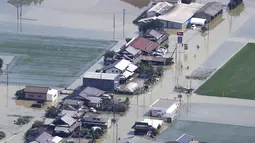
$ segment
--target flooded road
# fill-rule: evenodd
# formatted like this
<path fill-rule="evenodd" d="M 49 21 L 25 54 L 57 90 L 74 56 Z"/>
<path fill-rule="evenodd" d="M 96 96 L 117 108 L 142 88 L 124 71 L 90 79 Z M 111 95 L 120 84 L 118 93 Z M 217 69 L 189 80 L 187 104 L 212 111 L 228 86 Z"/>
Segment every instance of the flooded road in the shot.
<path fill-rule="evenodd" d="M 137 27 L 132 24 L 132 20 L 140 13 L 144 3 L 141 4 L 140 1 L 147 3 L 148 0 L 140 0 L 138 4 L 136 0 L 125 0 L 121 1 L 117 0 L 76 0 L 75 2 L 71 0 L 44 0 L 41 4 L 26 6 L 23 7 L 23 13 L 22 32 L 25 33 L 46 35 L 106 39 L 123 39 L 123 33 L 125 38 L 136 35 Z M 184 76 L 189 74 L 203 63 L 209 56 L 213 54 L 218 47 L 225 41 L 231 42 L 231 36 L 236 37 L 240 34 L 233 34 L 241 27 L 255 14 L 255 4 L 253 0 L 245 0 L 242 8 L 230 16 L 226 11 L 222 18 L 217 21 L 211 26 L 209 35 L 204 36 L 197 31 L 186 31 L 184 37 L 184 42 L 189 44 L 189 52 L 179 54 L 177 65 L 175 65 L 165 72 L 165 76 L 159 83 L 155 85 L 151 91 L 143 95 L 136 97 L 131 97 L 131 106 L 128 113 L 118 120 L 119 130 L 119 137 L 123 138 L 130 135 L 131 127 L 135 121 L 139 121 L 146 117 L 142 116 L 148 111 L 148 107 L 158 98 L 167 98 L 172 99 L 178 95 L 172 91 L 176 83 L 176 78 L 179 77 L 179 84 L 185 86 L 189 86 L 189 82 Z M 209 107 L 203 104 L 196 105 L 192 106 L 190 113 L 195 113 L 190 116 L 182 116 L 180 124 L 183 128 L 179 133 L 188 132 L 189 124 L 185 124 L 185 119 L 200 121 L 205 121 L 212 116 L 195 114 L 198 110 L 200 114 L 205 112 L 199 109 L 203 108 L 211 113 L 222 111 L 210 122 L 223 123 L 228 122 L 220 115 L 227 115 L 227 113 L 231 113 L 232 124 L 244 124 L 246 117 L 241 122 L 237 122 L 240 116 L 235 114 L 235 109 L 245 108 L 248 111 L 244 114 L 251 119 L 254 119 L 253 110 L 254 101 L 250 101 L 237 99 L 222 98 L 193 95 L 190 100 L 190 103 L 213 103 L 216 108 Z M 5 1 L 0 1 L 0 31 L 17 32 L 17 20 L 17 12 L 15 7 Z M 2 108 L 4 113 L 10 111 L 16 111 L 22 107 L 22 112 L 28 113 L 39 118 L 42 116 L 40 111 L 34 112 L 33 109 L 26 108 L 25 106 L 17 106 L 13 100 L 8 100 L 13 104 L 9 104 L 8 108 Z M 16 128 L 11 125 L 6 117 L 2 122 L 2 129 L 7 130 L 10 137 L 12 133 Z M 104 142 L 112 143 L 115 136 L 112 127 L 107 133 Z M 210 128 L 204 124 L 200 124 L 202 127 L 196 131 L 189 133 L 201 138 L 202 142 L 210 134 L 198 136 L 200 129 Z M 163 135 L 158 137 L 159 140 L 166 139 L 168 135 L 176 129 L 170 127 Z M 174 47 L 177 39 L 175 34 L 170 36 L 169 43 Z M 16 143 L 21 141 L 23 135 L 19 135 L 8 142 L 12 143 Z M 78 79 L 70 86 L 74 88 L 81 85 L 81 79 Z M 222 105 L 231 104 L 234 108 L 226 110 L 220 110 L 226 106 L 218 106 L 218 104 Z M 123 32 L 123 9 L 125 9 L 125 27 Z M 225 136 L 230 139 L 233 134 L 217 134 L 217 136 Z M 202 82 L 192 81 L 192 86 L 197 87 Z M 189 71 L 185 68 L 180 69 L 180 65 L 190 66 Z M 196 2 L 205 3 L 212 0 L 199 0 Z M 115 33 L 114 35 L 113 20 L 115 14 Z M 98 61 L 90 70 L 99 66 Z M 217 138 L 219 143 L 226 139 Z M 226 131 L 233 131 L 237 128 L 230 128 Z M 245 135 L 246 130 L 237 134 Z M 4 98 L 5 93 L 3 92 L 3 103 L 7 101 Z M 223 4 L 227 4 L 228 0 L 223 0 Z M 242 142 L 249 142 L 248 137 L 247 140 L 242 140 Z M 10 90 L 16 91 L 14 86 Z M 195 49 L 198 44 L 200 49 Z M 6 125 L 11 126 L 8 130 Z M 3 85 L 2 89 L 4 92 L 5 88 Z M 221 130 L 219 127 L 215 130 Z"/>

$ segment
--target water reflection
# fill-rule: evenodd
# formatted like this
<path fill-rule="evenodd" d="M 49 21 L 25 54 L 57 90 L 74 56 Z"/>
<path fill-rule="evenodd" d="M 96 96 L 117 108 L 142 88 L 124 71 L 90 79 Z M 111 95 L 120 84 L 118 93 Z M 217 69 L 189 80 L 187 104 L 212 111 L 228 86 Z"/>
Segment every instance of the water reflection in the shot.
<path fill-rule="evenodd" d="M 243 11 L 245 10 L 245 6 L 244 3 L 240 3 L 242 4 L 238 4 L 240 5 L 238 6 L 234 9 L 228 11 L 228 14 L 231 16 L 240 16 Z"/>
<path fill-rule="evenodd" d="M 122 1 L 130 4 L 136 7 L 141 8 L 146 7 L 150 2 L 150 0 L 120 0 Z"/>

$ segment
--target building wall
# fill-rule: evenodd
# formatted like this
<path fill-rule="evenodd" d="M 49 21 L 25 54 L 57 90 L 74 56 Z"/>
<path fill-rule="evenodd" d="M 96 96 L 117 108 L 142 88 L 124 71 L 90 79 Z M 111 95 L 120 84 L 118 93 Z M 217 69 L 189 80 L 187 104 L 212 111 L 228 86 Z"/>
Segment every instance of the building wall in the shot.
<path fill-rule="evenodd" d="M 35 100 L 39 100 L 46 101 L 46 96 L 48 95 L 40 93 L 35 93 L 25 92 L 25 98 L 28 99 Z"/>
<path fill-rule="evenodd" d="M 88 86 L 93 87 L 106 91 L 111 91 L 112 93 L 112 91 L 116 90 L 119 85 L 119 79 L 114 80 L 116 81 L 112 80 L 97 79 L 83 78 L 83 86 L 86 87 Z"/>
<path fill-rule="evenodd" d="M 47 94 L 46 100 L 49 101 L 53 101 L 57 100 L 58 96 L 58 93 L 57 93 L 53 95 L 49 94 Z"/>

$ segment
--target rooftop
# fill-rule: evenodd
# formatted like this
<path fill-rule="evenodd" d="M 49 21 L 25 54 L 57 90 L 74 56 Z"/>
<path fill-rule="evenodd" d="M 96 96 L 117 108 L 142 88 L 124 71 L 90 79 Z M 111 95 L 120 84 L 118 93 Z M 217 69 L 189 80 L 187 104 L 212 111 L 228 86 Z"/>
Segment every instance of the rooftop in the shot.
<path fill-rule="evenodd" d="M 90 96 L 99 97 L 105 93 L 105 91 L 92 87 L 88 87 L 90 86 L 87 87 L 79 93 L 79 96 L 84 97 L 84 98 L 88 96 Z"/>
<path fill-rule="evenodd" d="M 158 2 L 157 4 L 152 7 L 152 8 L 147 11 L 150 12 L 155 12 L 159 14 L 163 14 L 169 11 L 174 5 L 167 2 Z"/>
<path fill-rule="evenodd" d="M 24 90 L 24 92 L 40 93 L 42 93 L 46 94 L 48 92 L 49 88 L 50 87 L 42 87 L 30 86 L 26 86 Z"/>
<path fill-rule="evenodd" d="M 180 4 L 176 4 L 176 6 L 169 12 L 163 15 L 158 16 L 157 19 L 163 20 L 170 21 L 178 23 L 184 23 L 196 13 L 203 5 L 203 4 L 194 3 L 188 4 L 178 3 Z"/>
<path fill-rule="evenodd" d="M 217 13 L 223 9 L 223 5 L 221 3 L 214 1 L 215 2 L 210 2 L 206 3 L 203 7 L 198 10 L 197 12 L 203 12 L 211 16 L 215 16 Z"/>
<path fill-rule="evenodd" d="M 130 61 L 123 59 L 119 61 L 115 66 L 115 68 L 116 68 L 122 71 L 126 69 L 131 63 Z"/>
<path fill-rule="evenodd" d="M 90 72 L 86 72 L 83 77 L 83 78 L 98 79 L 111 80 L 115 80 L 119 75 L 120 74 L 106 73 L 102 73 Z"/>
<path fill-rule="evenodd" d="M 164 99 L 160 98 L 156 100 L 150 107 L 154 107 L 167 108 L 171 107 L 175 102 L 176 104 L 176 101 L 169 99 Z"/>
<path fill-rule="evenodd" d="M 160 39 L 163 35 L 163 34 L 155 30 L 151 30 L 147 33 L 150 35 L 156 38 L 156 39 Z"/>
<path fill-rule="evenodd" d="M 84 121 L 89 122 L 100 122 L 104 123 L 108 122 L 109 118 L 109 116 L 108 115 L 100 114 L 93 114 L 87 113 L 86 115 L 85 113 L 84 119 L 83 117 Z"/>
<path fill-rule="evenodd" d="M 140 50 L 138 49 L 136 49 L 130 46 L 128 46 L 125 50 L 129 53 L 133 55 L 136 55 L 140 53 Z"/>
<path fill-rule="evenodd" d="M 61 120 L 70 126 L 74 124 L 75 123 L 75 119 L 70 116 L 71 115 L 66 114 L 62 116 L 61 119 Z"/>
<path fill-rule="evenodd" d="M 160 45 L 156 42 L 154 42 L 142 37 L 137 37 L 137 38 L 133 40 L 130 44 L 130 46 L 135 47 L 133 48 L 139 49 L 146 52 L 150 53 L 151 52 Z"/>
<path fill-rule="evenodd" d="M 194 136 L 189 135 L 185 134 L 183 134 L 183 135 L 179 137 L 176 141 L 180 143 L 189 143 L 194 140 Z"/>
<path fill-rule="evenodd" d="M 67 99 L 65 99 L 62 104 L 67 105 L 83 105 L 84 102 L 79 100 Z"/>
<path fill-rule="evenodd" d="M 99 103 L 103 100 L 99 97 L 91 97 L 90 96 L 86 97 L 87 101 L 88 99 L 90 103 Z"/>
<path fill-rule="evenodd" d="M 40 134 L 35 140 L 39 143 L 45 143 L 50 140 L 51 140 L 52 136 L 48 133 L 46 132 L 44 132 Z"/>

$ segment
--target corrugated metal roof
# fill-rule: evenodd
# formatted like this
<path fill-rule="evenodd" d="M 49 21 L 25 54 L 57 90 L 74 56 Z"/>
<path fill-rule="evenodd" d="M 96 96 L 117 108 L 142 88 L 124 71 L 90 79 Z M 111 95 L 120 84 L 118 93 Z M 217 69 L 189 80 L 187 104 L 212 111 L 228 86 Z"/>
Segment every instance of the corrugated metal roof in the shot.
<path fill-rule="evenodd" d="M 167 2 L 158 2 L 157 4 L 152 7 L 152 8 L 147 11 L 150 12 L 155 12 L 159 14 L 163 14 L 169 11 L 174 5 Z"/>
<path fill-rule="evenodd" d="M 98 97 L 105 93 L 105 91 L 92 87 L 88 87 L 90 86 L 87 87 L 79 93 L 79 96 L 84 97 L 84 98 L 88 96 L 93 96 Z"/>
<path fill-rule="evenodd" d="M 194 140 L 194 136 L 189 135 L 185 134 L 183 134 L 183 135 L 179 137 L 176 141 L 178 141 L 180 143 L 189 143 L 189 142 Z"/>
<path fill-rule="evenodd" d="M 137 37 L 135 40 L 130 43 L 130 46 L 135 47 L 133 48 L 139 49 L 141 50 L 149 53 L 159 46 L 160 45 L 156 42 L 154 42 L 142 37 Z"/>
<path fill-rule="evenodd" d="M 102 114 L 88 114 L 90 113 L 86 114 L 85 115 L 83 119 L 84 121 L 89 122 L 99 122 L 104 123 L 108 122 L 109 118 L 109 116 Z"/>
<path fill-rule="evenodd" d="M 169 12 L 163 15 L 158 16 L 157 19 L 162 20 L 174 22 L 179 23 L 184 23 L 194 15 L 203 5 L 204 4 L 193 3 L 189 4 L 185 4 L 181 3 L 180 4 L 176 4 L 175 8 L 174 8 Z"/>
<path fill-rule="evenodd" d="M 214 16 L 223 9 L 223 5 L 221 3 L 214 1 L 216 2 L 209 2 L 206 4 L 201 8 L 197 11 L 197 13 L 199 12 L 203 12 L 211 16 Z"/>
<path fill-rule="evenodd" d="M 65 115 L 61 117 L 61 120 L 70 126 L 74 124 L 75 123 L 75 119 L 70 116 L 67 114 L 65 114 Z"/>
<path fill-rule="evenodd" d="M 130 46 L 128 46 L 125 50 L 129 53 L 133 55 L 135 55 L 139 54 L 140 50 L 138 49 L 136 49 Z"/>
<path fill-rule="evenodd" d="M 45 93 L 46 95 L 47 91 L 48 93 L 49 87 L 42 87 L 30 86 L 26 86 L 24 90 L 24 92 L 37 93 Z"/>
<path fill-rule="evenodd" d="M 90 72 L 86 72 L 83 77 L 83 78 L 98 79 L 113 80 L 115 80 L 119 75 L 120 74 L 106 73 L 102 73 Z"/>
<path fill-rule="evenodd" d="M 150 30 L 149 34 L 157 39 L 160 39 L 163 35 L 163 34 L 155 30 Z"/>
<path fill-rule="evenodd" d="M 90 103 L 99 103 L 103 100 L 99 97 L 86 97 L 87 101 L 88 99 Z"/>

